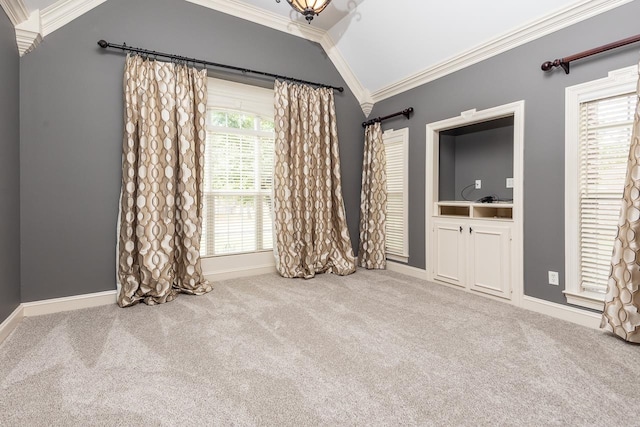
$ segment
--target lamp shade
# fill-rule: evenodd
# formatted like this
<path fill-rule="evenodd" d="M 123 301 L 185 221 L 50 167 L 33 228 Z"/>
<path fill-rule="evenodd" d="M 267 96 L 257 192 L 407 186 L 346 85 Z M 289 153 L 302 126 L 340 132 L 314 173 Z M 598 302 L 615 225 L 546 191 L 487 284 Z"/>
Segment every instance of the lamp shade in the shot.
<path fill-rule="evenodd" d="M 311 21 L 315 15 L 317 15 L 323 11 L 329 4 L 332 0 L 287 0 L 291 7 L 303 15 L 307 21 Z"/>

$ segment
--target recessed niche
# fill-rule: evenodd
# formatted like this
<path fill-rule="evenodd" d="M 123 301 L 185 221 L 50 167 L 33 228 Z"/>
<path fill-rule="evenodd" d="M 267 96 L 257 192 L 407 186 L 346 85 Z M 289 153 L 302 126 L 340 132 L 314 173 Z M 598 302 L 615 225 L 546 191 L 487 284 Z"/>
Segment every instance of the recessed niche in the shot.
<path fill-rule="evenodd" d="M 513 188 L 506 188 L 506 178 L 513 178 L 514 116 L 505 117 L 445 130 L 439 132 L 439 201 L 475 201 L 487 196 L 493 196 L 495 200 L 506 201 L 513 201 Z M 481 188 L 476 190 L 475 185 L 476 180 L 481 180 Z"/>

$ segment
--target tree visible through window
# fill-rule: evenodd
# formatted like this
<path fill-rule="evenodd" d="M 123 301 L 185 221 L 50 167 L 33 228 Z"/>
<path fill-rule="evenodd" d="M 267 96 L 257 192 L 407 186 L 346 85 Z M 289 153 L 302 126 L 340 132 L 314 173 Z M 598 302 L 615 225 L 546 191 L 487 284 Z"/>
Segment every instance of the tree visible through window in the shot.
<path fill-rule="evenodd" d="M 210 92 L 209 107 L 207 113 L 207 138 L 205 154 L 205 168 L 203 230 L 201 248 L 202 257 L 253 252 L 272 249 L 272 202 L 271 198 L 273 169 L 274 129 L 272 109 L 273 93 L 265 89 L 211 79 L 209 83 L 215 86 Z M 231 87 L 222 94 L 215 90 L 216 86 Z"/>

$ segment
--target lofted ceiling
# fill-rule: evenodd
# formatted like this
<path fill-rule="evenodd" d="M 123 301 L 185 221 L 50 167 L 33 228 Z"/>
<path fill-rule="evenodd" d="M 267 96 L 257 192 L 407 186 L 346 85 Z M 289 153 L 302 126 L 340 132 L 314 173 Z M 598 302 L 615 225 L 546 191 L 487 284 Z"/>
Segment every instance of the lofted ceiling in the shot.
<path fill-rule="evenodd" d="M 321 14 L 315 17 L 311 24 L 308 24 L 304 17 L 295 11 L 288 5 L 286 0 L 281 0 L 279 4 L 274 0 L 241 0 L 240 2 L 274 13 L 303 25 L 308 25 L 325 30 L 328 30 L 348 15 L 351 11 L 355 11 L 360 4 L 369 0 L 333 0 Z"/>
<path fill-rule="evenodd" d="M 274 0 L 184 0 L 290 33 L 320 43 L 368 115 L 375 103 L 567 26 L 634 0 L 487 0 L 480 2 L 473 0 L 333 0 L 327 8 L 309 24 L 283 0 L 278 3 Z M 0 0 L 16 27 L 17 40 L 22 54 L 36 47 L 41 38 L 106 0 Z"/>

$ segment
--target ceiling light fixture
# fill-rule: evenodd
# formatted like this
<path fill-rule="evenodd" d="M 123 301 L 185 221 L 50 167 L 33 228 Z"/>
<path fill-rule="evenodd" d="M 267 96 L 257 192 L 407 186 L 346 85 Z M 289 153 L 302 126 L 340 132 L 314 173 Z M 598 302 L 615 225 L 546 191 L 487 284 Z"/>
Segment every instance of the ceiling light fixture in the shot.
<path fill-rule="evenodd" d="M 302 14 L 310 24 L 314 17 L 320 13 L 327 7 L 331 0 L 286 0 L 293 9 Z M 282 0 L 276 0 L 277 4 Z"/>

